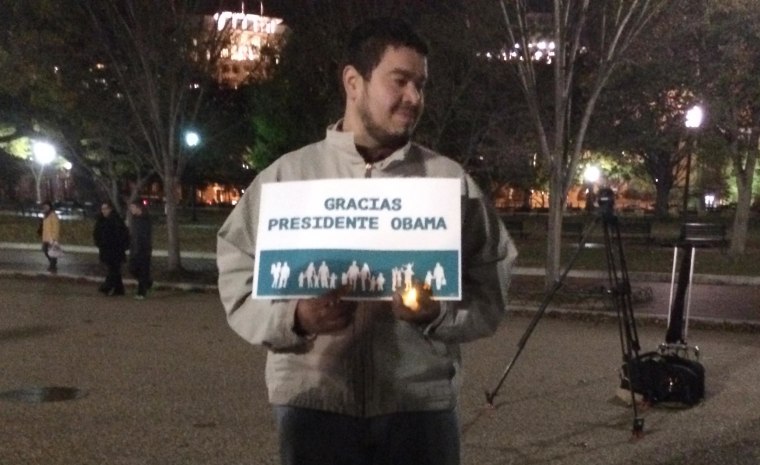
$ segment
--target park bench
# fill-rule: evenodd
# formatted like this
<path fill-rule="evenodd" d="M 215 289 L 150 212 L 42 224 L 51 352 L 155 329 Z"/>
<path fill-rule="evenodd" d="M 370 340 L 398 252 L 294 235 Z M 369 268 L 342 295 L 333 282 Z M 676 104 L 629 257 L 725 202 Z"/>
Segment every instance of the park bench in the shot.
<path fill-rule="evenodd" d="M 649 243 L 653 242 L 652 229 L 652 223 L 649 221 L 631 221 L 621 220 L 619 226 L 621 240 L 626 240 L 635 241 L 641 243 Z"/>
<path fill-rule="evenodd" d="M 580 241 L 587 226 L 585 223 L 575 220 L 570 221 L 563 221 L 562 228 L 562 237 L 570 238 L 576 241 Z"/>
<path fill-rule="evenodd" d="M 649 243 L 653 241 L 652 228 L 652 223 L 649 221 L 620 221 L 619 225 L 620 239 L 626 241 L 636 241 L 642 243 Z M 562 228 L 562 236 L 579 242 L 589 224 L 574 220 L 564 221 Z M 592 237 L 598 239 L 603 236 L 603 229 L 599 225 L 593 232 Z"/>
<path fill-rule="evenodd" d="M 562 226 L 561 236 L 564 238 L 568 238 L 574 241 L 580 241 L 588 224 L 576 218 L 569 219 L 565 218 L 563 221 Z M 546 222 L 545 225 L 546 230 L 548 231 L 548 222 Z"/>
<path fill-rule="evenodd" d="M 724 248 L 728 246 L 727 232 L 727 228 L 725 224 L 721 223 L 704 223 L 691 222 L 682 224 L 680 234 L 678 241 L 680 244 L 689 245 L 697 247 L 719 247 Z"/>
<path fill-rule="evenodd" d="M 500 215 L 501 220 L 505 227 L 512 237 L 517 237 L 524 238 L 527 236 L 527 232 L 525 230 L 524 221 L 521 219 L 505 215 Z"/>

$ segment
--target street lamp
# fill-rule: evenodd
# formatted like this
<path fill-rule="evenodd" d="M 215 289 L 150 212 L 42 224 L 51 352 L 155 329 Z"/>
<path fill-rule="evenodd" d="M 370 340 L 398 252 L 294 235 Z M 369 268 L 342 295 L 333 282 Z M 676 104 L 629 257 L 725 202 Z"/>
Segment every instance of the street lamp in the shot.
<path fill-rule="evenodd" d="M 696 147 L 696 139 L 694 139 L 694 143 L 692 147 L 687 147 L 686 171 L 685 178 L 683 200 L 683 216 L 686 217 L 688 210 L 688 202 L 690 178 L 691 164 L 692 153 Z M 702 124 L 704 113 L 702 109 L 699 105 L 695 105 L 686 112 L 685 119 L 685 125 L 687 129 L 698 129 Z"/>
<path fill-rule="evenodd" d="M 601 172 L 598 167 L 593 165 L 589 165 L 584 169 L 583 176 L 585 181 L 591 184 L 595 184 L 599 180 L 601 176 Z"/>
<path fill-rule="evenodd" d="M 40 169 L 36 179 L 36 187 L 37 203 L 42 203 L 41 187 L 41 183 L 45 167 L 52 162 L 56 158 L 57 152 L 55 146 L 47 142 L 39 141 L 34 141 L 32 144 L 32 151 L 36 162 L 40 165 Z M 50 196 L 50 192 L 48 192 L 48 197 Z"/>
<path fill-rule="evenodd" d="M 194 131 L 190 130 L 185 132 L 185 142 L 188 147 L 192 148 L 196 146 L 200 143 L 200 137 L 198 133 Z"/>
<path fill-rule="evenodd" d="M 197 132 L 192 130 L 189 130 L 184 133 L 184 138 L 186 146 L 189 147 L 191 154 L 195 147 L 196 147 L 200 144 L 201 140 L 200 136 Z M 192 180 L 191 187 L 192 191 L 191 208 L 191 219 L 193 222 L 197 222 L 196 205 L 197 196 L 196 189 L 196 174 L 194 170 L 192 173 Z"/>

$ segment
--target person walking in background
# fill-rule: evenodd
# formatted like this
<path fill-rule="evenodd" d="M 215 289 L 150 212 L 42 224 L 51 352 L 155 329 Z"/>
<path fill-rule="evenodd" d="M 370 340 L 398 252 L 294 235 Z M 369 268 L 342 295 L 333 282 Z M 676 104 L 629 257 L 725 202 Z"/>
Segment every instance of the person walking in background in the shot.
<path fill-rule="evenodd" d="M 145 298 L 149 289 L 152 287 L 151 270 L 152 240 L 152 226 L 150 217 L 146 209 L 140 201 L 135 201 L 130 204 L 130 213 L 132 214 L 131 225 L 130 244 L 129 271 L 138 280 L 138 287 L 135 298 L 141 300 Z"/>
<path fill-rule="evenodd" d="M 472 178 L 457 163 L 410 140 L 422 111 L 427 70 L 427 46 L 407 24 L 397 19 L 382 18 L 359 25 L 351 35 L 342 81 L 346 96 L 344 118 L 327 128 L 325 139 L 282 156 L 256 177 L 217 234 L 217 264 L 219 271 L 219 292 L 230 327 L 247 341 L 267 348 L 266 381 L 278 428 L 281 460 L 284 465 L 299 465 L 392 463 L 402 465 L 455 465 L 460 463 L 460 425 L 457 410 L 462 373 L 460 344 L 492 335 L 505 315 L 511 267 L 517 253 L 503 225 Z M 462 225 L 462 249 L 462 301 L 426 300 L 416 311 L 404 305 L 398 291 L 391 301 L 346 301 L 337 289 L 314 298 L 265 300 L 251 298 L 261 191 L 264 183 L 340 178 L 426 177 L 459 179 L 462 187 Z M 350 281 L 360 279 L 358 264 Z"/>
<path fill-rule="evenodd" d="M 50 255 L 50 251 L 51 247 L 57 246 L 60 238 L 60 221 L 50 202 L 44 202 L 42 205 L 43 218 L 42 218 L 38 232 L 41 237 L 42 243 L 42 250 L 49 262 L 48 271 L 56 274 L 58 258 Z"/>
<path fill-rule="evenodd" d="M 104 201 L 101 206 L 101 210 L 96 220 L 93 235 L 94 242 L 99 250 L 99 259 L 107 268 L 107 273 L 104 283 L 99 287 L 99 291 L 109 296 L 118 295 L 124 295 L 125 291 L 123 282 L 121 269 L 126 257 L 126 251 L 129 246 L 129 231 L 120 215 L 115 211 L 112 204 Z"/>

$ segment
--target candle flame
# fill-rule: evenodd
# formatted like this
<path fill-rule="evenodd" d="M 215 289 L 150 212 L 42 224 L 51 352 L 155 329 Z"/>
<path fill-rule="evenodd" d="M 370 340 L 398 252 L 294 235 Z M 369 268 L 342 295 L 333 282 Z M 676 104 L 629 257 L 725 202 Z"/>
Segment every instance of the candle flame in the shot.
<path fill-rule="evenodd" d="M 419 307 L 419 304 L 417 300 L 417 291 L 415 287 L 411 287 L 411 288 L 405 291 L 402 295 L 402 300 L 404 305 L 414 311 L 417 311 Z"/>

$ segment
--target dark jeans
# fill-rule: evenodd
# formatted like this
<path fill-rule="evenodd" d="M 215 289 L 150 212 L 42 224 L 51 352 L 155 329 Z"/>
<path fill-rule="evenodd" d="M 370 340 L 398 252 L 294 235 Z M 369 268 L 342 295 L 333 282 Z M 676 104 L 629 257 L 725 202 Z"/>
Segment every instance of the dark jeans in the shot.
<path fill-rule="evenodd" d="M 107 273 L 105 281 L 100 288 L 101 292 L 108 294 L 114 294 L 119 295 L 124 294 L 125 290 L 122 277 L 122 261 L 115 261 L 113 262 L 106 262 L 105 264 L 107 268 Z"/>
<path fill-rule="evenodd" d="M 458 416 L 455 411 L 409 412 L 367 418 L 360 418 L 314 410 L 275 405 L 274 409 L 279 435 L 281 465 L 458 465 L 460 461 L 460 436 Z"/>
<path fill-rule="evenodd" d="M 138 282 L 138 286 L 137 295 L 146 296 L 148 290 L 152 287 L 153 282 L 151 276 L 151 260 L 150 256 L 145 257 L 143 256 L 138 256 L 130 259 L 129 268 L 130 272 Z"/>
<path fill-rule="evenodd" d="M 50 256 L 49 253 L 48 254 L 51 244 L 48 242 L 43 242 L 42 245 L 42 250 L 47 259 L 49 263 L 48 271 L 56 271 L 57 269 L 57 263 L 58 259 Z"/>

